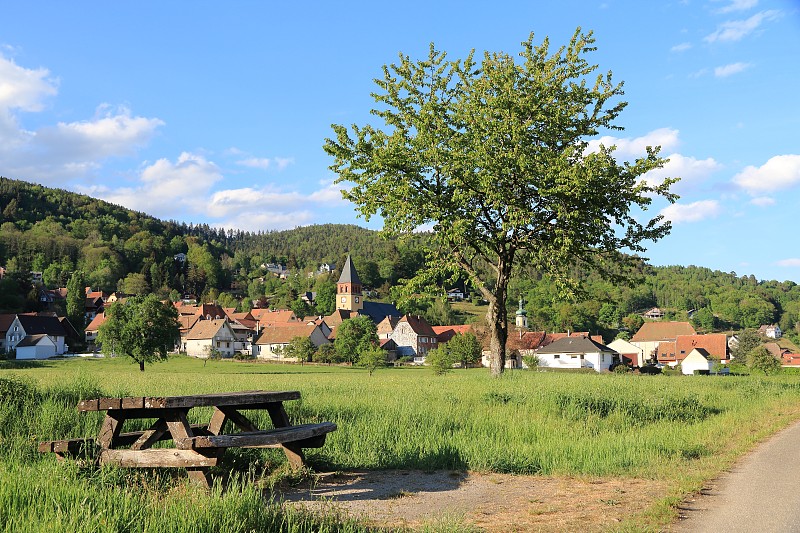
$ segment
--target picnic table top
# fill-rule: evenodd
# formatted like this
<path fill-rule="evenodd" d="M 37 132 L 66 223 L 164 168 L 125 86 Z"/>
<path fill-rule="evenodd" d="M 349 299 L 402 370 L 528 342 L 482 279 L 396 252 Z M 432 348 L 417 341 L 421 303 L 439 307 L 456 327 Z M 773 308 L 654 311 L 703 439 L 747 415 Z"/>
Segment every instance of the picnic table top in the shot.
<path fill-rule="evenodd" d="M 103 398 L 80 401 L 77 407 L 78 411 L 97 411 L 123 409 L 183 409 L 212 406 L 223 407 L 248 407 L 299 399 L 300 391 L 269 391 L 257 390 L 255 391 L 246 391 L 204 394 L 180 396 Z"/>

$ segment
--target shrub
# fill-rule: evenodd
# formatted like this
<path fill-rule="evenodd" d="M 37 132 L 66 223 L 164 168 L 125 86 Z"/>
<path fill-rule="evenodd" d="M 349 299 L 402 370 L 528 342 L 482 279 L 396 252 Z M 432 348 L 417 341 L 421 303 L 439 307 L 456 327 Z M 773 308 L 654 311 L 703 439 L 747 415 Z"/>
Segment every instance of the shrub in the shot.
<path fill-rule="evenodd" d="M 624 364 L 618 364 L 612 368 L 613 372 L 617 374 L 626 374 L 629 372 L 629 368 Z"/>
<path fill-rule="evenodd" d="M 538 356 L 534 354 L 529 355 L 524 355 L 522 358 L 524 363 L 528 368 L 530 370 L 537 370 L 539 366 L 540 361 Z"/>

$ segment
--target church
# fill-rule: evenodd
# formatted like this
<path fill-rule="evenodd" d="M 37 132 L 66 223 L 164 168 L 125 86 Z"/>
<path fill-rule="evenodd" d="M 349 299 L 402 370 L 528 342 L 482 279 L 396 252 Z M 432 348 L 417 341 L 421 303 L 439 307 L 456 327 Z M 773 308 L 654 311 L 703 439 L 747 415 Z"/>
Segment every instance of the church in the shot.
<path fill-rule="evenodd" d="M 402 315 L 393 303 L 385 303 L 365 301 L 363 297 L 363 287 L 350 255 L 348 255 L 337 283 L 336 304 L 336 309 L 332 315 L 325 318 L 328 325 L 332 327 L 338 325 L 341 321 L 361 315 L 369 316 L 376 325 L 389 316 L 398 317 Z"/>

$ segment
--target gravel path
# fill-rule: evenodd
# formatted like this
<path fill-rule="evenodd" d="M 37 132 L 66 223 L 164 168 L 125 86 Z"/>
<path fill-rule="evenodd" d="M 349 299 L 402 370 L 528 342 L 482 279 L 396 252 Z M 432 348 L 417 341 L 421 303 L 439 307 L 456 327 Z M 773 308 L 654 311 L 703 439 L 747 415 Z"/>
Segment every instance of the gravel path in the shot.
<path fill-rule="evenodd" d="M 778 433 L 736 464 L 732 470 L 715 481 L 696 498 L 681 508 L 682 520 L 673 527 L 672 531 L 689 533 L 722 532 L 726 533 L 745 532 L 800 532 L 800 422 Z"/>

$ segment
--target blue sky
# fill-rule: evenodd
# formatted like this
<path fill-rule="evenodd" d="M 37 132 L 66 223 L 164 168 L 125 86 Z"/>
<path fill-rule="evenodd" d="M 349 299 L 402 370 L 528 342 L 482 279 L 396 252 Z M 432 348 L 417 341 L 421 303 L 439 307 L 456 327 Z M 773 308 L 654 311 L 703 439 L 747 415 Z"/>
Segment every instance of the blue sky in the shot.
<path fill-rule="evenodd" d="M 616 143 L 621 160 L 641 153 L 647 144 L 659 144 L 671 163 L 647 179 L 680 176 L 677 205 L 654 204 L 651 214 L 662 212 L 675 223 L 670 236 L 647 247 L 652 264 L 697 265 L 770 279 L 800 281 L 800 244 L 796 210 L 800 205 L 800 59 L 800 2 L 788 0 L 576 1 L 553 2 L 494 2 L 483 6 L 461 2 L 403 2 L 384 7 L 376 3 L 159 2 L 147 1 L 110 6 L 107 2 L 3 2 L 0 38 L 0 175 L 86 193 L 164 218 L 252 230 L 282 229 L 317 223 L 364 223 L 341 197 L 322 146 L 332 123 L 363 124 L 371 119 L 373 80 L 400 52 L 422 59 L 432 41 L 451 58 L 464 57 L 471 49 L 517 53 L 531 31 L 537 42 L 548 35 L 554 45 L 565 44 L 577 26 L 594 31 L 598 49 L 589 59 L 624 83 L 628 107 L 617 122 L 626 129 L 598 142 Z"/>

